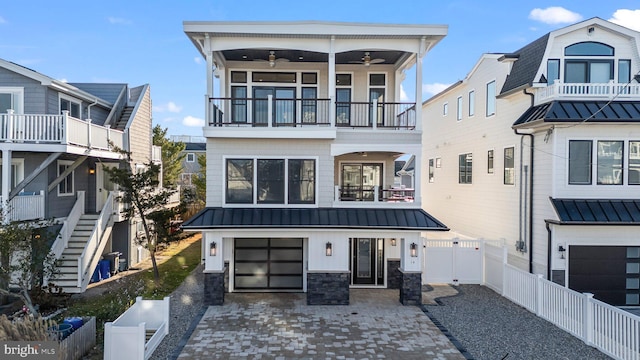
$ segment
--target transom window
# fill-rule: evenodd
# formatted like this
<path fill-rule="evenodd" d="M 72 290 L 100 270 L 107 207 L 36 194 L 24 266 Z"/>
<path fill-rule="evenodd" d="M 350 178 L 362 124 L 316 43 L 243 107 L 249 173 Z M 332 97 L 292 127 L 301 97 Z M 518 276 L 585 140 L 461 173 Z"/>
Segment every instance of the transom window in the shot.
<path fill-rule="evenodd" d="M 565 63 L 565 83 L 606 83 L 613 79 L 614 61 L 613 63 L 614 48 L 608 45 L 597 42 L 581 42 L 565 47 L 565 54 L 566 58 Z M 589 57 L 588 58 L 578 59 L 572 57 Z M 556 75 L 551 72 L 550 75 Z"/>
<path fill-rule="evenodd" d="M 315 204 L 315 160 L 311 159 L 226 159 L 226 203 L 231 204 Z"/>
<path fill-rule="evenodd" d="M 581 42 L 570 45 L 565 48 L 565 56 L 614 56 L 614 48 L 606 44 L 597 42 Z"/>

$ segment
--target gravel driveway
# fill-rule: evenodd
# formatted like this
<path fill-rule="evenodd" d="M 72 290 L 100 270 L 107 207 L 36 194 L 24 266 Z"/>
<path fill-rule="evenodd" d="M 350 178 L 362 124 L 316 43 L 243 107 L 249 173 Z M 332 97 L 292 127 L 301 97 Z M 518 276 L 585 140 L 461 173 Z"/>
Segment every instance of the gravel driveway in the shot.
<path fill-rule="evenodd" d="M 459 342 L 468 353 L 468 358 L 493 360 L 498 359 L 512 360 L 519 359 L 611 359 L 596 349 L 586 345 L 582 341 L 505 298 L 488 288 L 478 285 L 461 285 L 456 287 L 458 295 L 440 298 L 439 302 L 443 305 L 428 305 L 424 306 L 430 316 L 445 327 Z"/>

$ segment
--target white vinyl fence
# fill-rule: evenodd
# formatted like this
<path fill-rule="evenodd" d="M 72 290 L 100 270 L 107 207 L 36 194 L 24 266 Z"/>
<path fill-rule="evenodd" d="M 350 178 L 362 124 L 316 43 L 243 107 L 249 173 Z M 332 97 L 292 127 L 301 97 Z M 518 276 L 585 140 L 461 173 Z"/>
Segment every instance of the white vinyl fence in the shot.
<path fill-rule="evenodd" d="M 169 331 L 169 310 L 170 298 L 166 297 L 162 300 L 143 300 L 138 296 L 135 303 L 113 322 L 105 323 L 104 346 L 104 360 L 141 360 L 148 359 Z"/>
<path fill-rule="evenodd" d="M 507 298 L 582 340 L 588 345 L 595 347 L 604 353 L 616 359 L 640 360 L 640 317 L 597 300 L 593 299 L 593 295 L 586 293 L 582 294 L 544 279 L 541 275 L 531 274 L 507 264 L 507 247 L 499 247 L 485 244 L 484 269 L 485 276 L 483 284 L 491 288 Z"/>

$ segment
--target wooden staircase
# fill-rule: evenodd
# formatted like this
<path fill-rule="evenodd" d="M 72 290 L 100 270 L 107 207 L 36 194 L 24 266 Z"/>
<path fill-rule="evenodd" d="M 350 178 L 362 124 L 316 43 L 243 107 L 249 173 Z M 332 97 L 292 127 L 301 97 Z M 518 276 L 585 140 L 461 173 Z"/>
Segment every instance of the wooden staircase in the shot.
<path fill-rule="evenodd" d="M 78 261 L 86 246 L 88 240 L 99 216 L 98 214 L 83 214 L 74 229 L 68 243 L 68 247 L 62 252 L 58 267 L 59 273 L 56 278 L 52 283 L 63 288 L 64 292 L 69 293 L 79 293 L 83 291 L 78 285 Z"/>

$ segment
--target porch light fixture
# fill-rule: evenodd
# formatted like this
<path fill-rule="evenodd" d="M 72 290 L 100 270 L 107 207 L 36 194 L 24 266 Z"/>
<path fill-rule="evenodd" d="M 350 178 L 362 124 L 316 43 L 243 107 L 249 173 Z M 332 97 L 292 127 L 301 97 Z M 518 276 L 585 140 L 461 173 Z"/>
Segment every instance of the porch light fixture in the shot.
<path fill-rule="evenodd" d="M 397 244 L 397 243 L 395 238 L 392 238 L 390 242 L 391 246 L 396 246 Z"/>
<path fill-rule="evenodd" d="M 276 58 L 275 53 L 274 51 L 270 51 L 270 53 L 268 57 L 269 66 L 273 68 L 276 64 Z"/>
<path fill-rule="evenodd" d="M 410 244 L 410 256 L 412 257 L 416 257 L 418 256 L 417 249 L 417 244 L 415 242 Z"/>
<path fill-rule="evenodd" d="M 94 175 L 96 171 L 97 170 L 93 167 L 90 167 L 88 171 L 90 175 Z"/>
<path fill-rule="evenodd" d="M 559 245 L 558 250 L 559 251 L 561 255 L 561 259 L 565 259 L 565 255 L 566 249 L 561 245 Z"/>
<path fill-rule="evenodd" d="M 217 254 L 217 245 L 215 241 L 212 241 L 210 244 L 210 256 L 216 256 Z"/>
<path fill-rule="evenodd" d="M 326 244 L 325 253 L 326 256 L 332 256 L 332 244 L 331 242 L 327 242 Z"/>

